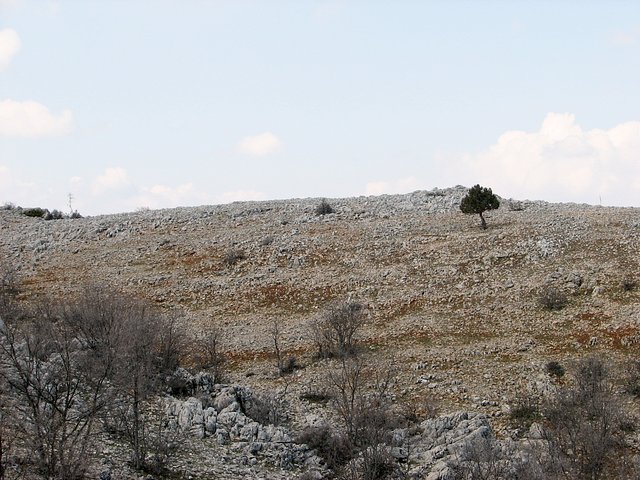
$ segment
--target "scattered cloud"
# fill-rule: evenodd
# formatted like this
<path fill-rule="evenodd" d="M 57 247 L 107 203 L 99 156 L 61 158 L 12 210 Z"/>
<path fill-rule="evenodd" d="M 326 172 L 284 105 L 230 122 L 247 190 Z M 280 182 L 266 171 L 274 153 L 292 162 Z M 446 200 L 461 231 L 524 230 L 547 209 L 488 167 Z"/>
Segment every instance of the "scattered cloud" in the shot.
<path fill-rule="evenodd" d="M 0 165 L 0 204 L 9 203 L 9 202 L 23 206 L 34 206 L 39 204 L 46 195 L 44 191 L 34 181 L 25 179 L 9 167 L 5 165 Z"/>
<path fill-rule="evenodd" d="M 0 11 L 4 9 L 7 9 L 16 6 L 20 3 L 21 0 L 0 0 Z"/>
<path fill-rule="evenodd" d="M 366 183 L 366 195 L 372 195 L 395 194 L 407 193 L 419 189 L 419 183 L 415 177 L 409 177 L 393 181 L 379 181 Z"/>
<path fill-rule="evenodd" d="M 58 136 L 70 133 L 73 127 L 73 116 L 70 110 L 66 110 L 58 115 L 52 114 L 46 106 L 34 101 L 26 101 L 20 102 L 9 99 L 0 102 L 0 136 L 33 138 L 37 137 L 54 136 Z"/>
<path fill-rule="evenodd" d="M 115 190 L 119 190 L 130 186 L 131 182 L 127 172 L 123 167 L 112 167 L 111 168 L 107 168 L 103 174 L 97 177 L 93 183 L 92 193 L 95 195 L 100 195 L 108 191 Z"/>
<path fill-rule="evenodd" d="M 613 34 L 611 38 L 611 42 L 615 45 L 622 46 L 626 46 L 631 45 L 636 43 L 640 37 L 640 27 L 630 31 L 620 31 Z"/>
<path fill-rule="evenodd" d="M 199 191 L 191 182 L 175 186 L 170 186 L 158 184 L 150 187 L 142 187 L 138 189 L 138 193 L 129 202 L 129 209 L 152 208 L 150 209 L 171 208 L 179 206 L 189 206 L 200 205 L 210 203 L 208 195 Z"/>
<path fill-rule="evenodd" d="M 316 20 L 317 21 L 323 23 L 341 15 L 344 9 L 344 0 L 326 0 L 317 4 L 313 11 L 313 14 Z"/>
<path fill-rule="evenodd" d="M 250 201 L 265 200 L 265 195 L 261 192 L 253 190 L 236 190 L 234 191 L 224 192 L 216 198 L 217 202 L 222 203 L 229 203 L 237 201 Z"/>
<path fill-rule="evenodd" d="M 9 64 L 14 56 L 20 50 L 21 44 L 20 39 L 16 31 L 12 29 L 2 29 L 0 32 L 0 70 L 5 69 Z"/>
<path fill-rule="evenodd" d="M 264 156 L 275 152 L 281 147 L 282 143 L 277 136 L 270 132 L 267 132 L 253 136 L 245 137 L 239 144 L 238 148 L 241 153 L 256 156 Z"/>
<path fill-rule="evenodd" d="M 640 162 L 637 155 L 640 150 L 640 122 L 634 121 L 620 124 L 608 130 L 597 129 L 583 130 L 576 122 L 574 115 L 566 113 L 548 113 L 539 130 L 534 132 L 510 131 L 503 133 L 494 145 L 484 152 L 466 155 L 457 165 L 455 175 L 468 185 L 480 183 L 493 188 L 497 194 L 506 197 L 597 203 L 601 200 L 603 204 L 616 205 L 637 205 L 640 197 Z"/>

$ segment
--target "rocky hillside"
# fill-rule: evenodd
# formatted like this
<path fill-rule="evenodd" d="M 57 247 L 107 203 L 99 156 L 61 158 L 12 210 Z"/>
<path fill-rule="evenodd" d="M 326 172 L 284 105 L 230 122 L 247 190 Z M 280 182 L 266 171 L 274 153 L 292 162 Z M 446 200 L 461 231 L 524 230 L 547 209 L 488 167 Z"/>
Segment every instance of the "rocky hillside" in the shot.
<path fill-rule="evenodd" d="M 232 381 L 261 389 L 277 386 L 270 331 L 274 321 L 280 322 L 283 347 L 308 367 L 297 372 L 289 389 L 298 393 L 313 389 L 323 375 L 322 365 L 312 361 L 313 344 L 308 324 L 333 300 L 355 299 L 368 307 L 368 320 L 361 337 L 373 360 L 392 359 L 399 370 L 397 396 L 409 399 L 433 398 L 445 412 L 464 410 L 491 416 L 502 434 L 508 433 L 501 419 L 512 401 L 528 390 L 543 390 L 548 379 L 543 366 L 552 359 L 564 364 L 586 353 L 602 352 L 613 363 L 622 363 L 638 352 L 640 340 L 640 296 L 633 283 L 640 278 L 640 209 L 503 200 L 500 209 L 486 214 L 488 230 L 481 230 L 478 216 L 465 216 L 457 208 L 467 189 L 457 187 L 402 195 L 328 200 L 336 213 L 316 215 L 319 199 L 249 202 L 51 221 L 26 217 L 17 209 L 0 211 L 0 256 L 18 268 L 27 295 L 46 292 L 61 296 L 77 294 L 86 282 L 105 283 L 177 312 L 187 332 L 194 335 L 214 324 L 224 332 L 223 349 L 232 357 Z M 538 299 L 552 288 L 567 296 L 567 306 L 556 311 L 542 308 Z M 297 405 L 298 422 L 315 413 L 317 405 Z"/>

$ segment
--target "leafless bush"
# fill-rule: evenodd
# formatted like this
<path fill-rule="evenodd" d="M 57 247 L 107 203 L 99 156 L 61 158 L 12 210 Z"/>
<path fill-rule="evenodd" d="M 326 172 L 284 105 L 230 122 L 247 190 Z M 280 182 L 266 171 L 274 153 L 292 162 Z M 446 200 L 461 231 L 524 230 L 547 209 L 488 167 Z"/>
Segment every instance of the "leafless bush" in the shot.
<path fill-rule="evenodd" d="M 155 350 L 157 361 L 156 367 L 159 373 L 170 373 L 180 366 L 184 355 L 187 341 L 183 328 L 175 317 L 169 314 L 166 314 L 155 319 L 158 323 L 156 345 Z"/>
<path fill-rule="evenodd" d="M 530 396 L 524 396 L 516 401 L 509 414 L 510 422 L 522 432 L 528 431 L 532 424 L 541 420 L 542 417 L 540 412 L 540 408 L 537 400 Z"/>
<path fill-rule="evenodd" d="M 91 352 L 79 348 L 73 328 L 60 317 L 38 311 L 18 325 L 6 325 L 0 335 L 0 358 L 2 373 L 2 390 L 6 396 L 2 399 L 10 409 L 14 418 L 10 426 L 12 438 L 24 449 L 28 449 L 33 455 L 31 459 L 37 469 L 49 478 L 82 478 L 86 469 L 87 452 L 93 443 L 98 414 L 104 409 L 107 392 L 105 382 L 110 366 L 105 362 L 100 369 L 93 360 Z"/>
<path fill-rule="evenodd" d="M 297 369 L 300 368 L 295 356 L 287 356 L 283 351 L 281 345 L 281 334 L 282 328 L 279 319 L 275 318 L 273 321 L 269 332 L 274 346 L 274 352 L 276 359 L 276 366 L 278 370 L 278 374 L 281 376 L 292 373 Z"/>
<path fill-rule="evenodd" d="M 16 269 L 8 263 L 0 261 L 0 318 L 5 314 L 9 314 L 9 310 L 13 308 L 20 291 L 20 283 Z"/>
<path fill-rule="evenodd" d="M 520 450 L 513 444 L 500 444 L 488 429 L 481 435 L 477 435 L 465 443 L 457 455 L 456 461 L 449 464 L 455 480 L 510 480 L 514 479 L 531 480 L 543 480 L 556 477 L 549 477 L 542 464 L 537 461 L 536 456 Z"/>
<path fill-rule="evenodd" d="M 640 360 L 635 360 L 630 363 L 626 369 L 627 373 L 624 379 L 625 388 L 626 392 L 636 397 L 640 397 Z"/>
<path fill-rule="evenodd" d="M 321 457 L 329 468 L 334 470 L 343 465 L 353 457 L 354 451 L 353 446 L 349 440 L 344 434 L 337 431 L 328 425 L 320 425 L 322 426 L 309 427 L 305 428 L 296 439 L 296 443 L 305 444 L 316 451 L 317 455 Z"/>
<path fill-rule="evenodd" d="M 389 393 L 389 389 L 395 374 L 394 370 L 389 366 L 366 366 L 363 360 L 355 359 L 347 359 L 343 358 L 338 369 L 329 371 L 327 375 L 334 408 L 342 420 L 347 434 L 354 445 L 361 446 L 383 442 L 391 426 L 397 424 L 397 420 L 391 413 L 391 403 Z"/>
<path fill-rule="evenodd" d="M 544 430 L 550 457 L 558 470 L 570 478 L 580 478 L 597 479 L 602 478 L 607 462 L 612 461 L 614 451 L 620 452 L 623 445 L 623 434 L 621 427 L 626 422 L 619 399 L 614 395 L 608 369 L 602 361 L 596 358 L 588 358 L 578 362 L 574 370 L 574 384 L 559 391 L 544 407 L 545 426 Z"/>
<path fill-rule="evenodd" d="M 343 357 L 357 354 L 357 334 L 364 324 L 366 320 L 366 315 L 364 306 L 358 302 L 351 302 L 338 303 L 331 306 L 317 319 L 313 322 L 311 327 L 318 354 L 322 358 L 336 357 Z"/>
<path fill-rule="evenodd" d="M 7 430 L 18 451 L 32 451 L 31 463 L 46 478 L 76 479 L 84 476 L 90 451 L 93 447 L 96 433 L 103 422 L 114 427 L 131 445 L 134 467 L 140 468 L 146 465 L 148 448 L 147 405 L 149 397 L 159 390 L 164 373 L 178 365 L 180 356 L 179 330 L 176 321 L 158 314 L 144 304 L 111 292 L 103 286 L 86 287 L 77 300 L 61 305 L 50 299 L 44 299 L 31 309 L 7 316 L 0 330 L 0 351 L 1 433 L 3 441 Z M 12 413 L 10 422 L 4 422 L 8 410 Z"/>
<path fill-rule="evenodd" d="M 358 478 L 375 479 L 383 478 L 396 466 L 390 455 L 391 431 L 401 425 L 400 416 L 393 410 L 389 390 L 394 377 L 394 370 L 389 366 L 366 366 L 362 360 L 355 358 L 348 359 L 343 357 L 338 368 L 328 372 L 327 377 L 332 398 L 331 402 L 336 412 L 342 421 L 345 436 L 359 457 L 345 466 L 344 475 L 349 478 L 356 474 Z"/>
<path fill-rule="evenodd" d="M 92 379 L 101 378 L 101 384 L 109 385 L 108 396 L 102 418 L 112 431 L 118 432 L 131 447 L 132 465 L 139 470 L 146 466 L 149 447 L 148 409 L 150 396 L 161 390 L 163 378 L 179 365 L 182 347 L 182 336 L 176 319 L 160 314 L 142 302 L 125 297 L 99 285 L 91 285 L 86 288 L 76 303 L 67 308 L 64 315 L 65 321 L 75 329 L 77 342 L 91 354 Z"/>
<path fill-rule="evenodd" d="M 176 454 L 179 449 L 180 441 L 182 440 L 180 431 L 175 429 L 173 430 L 167 428 L 166 416 L 160 414 L 154 423 L 150 425 L 147 437 L 147 441 L 149 454 L 143 469 L 147 472 L 153 475 L 162 475 L 167 473 L 167 465 L 171 459 Z"/>
<path fill-rule="evenodd" d="M 246 416 L 263 425 L 273 425 L 277 426 L 285 424 L 289 419 L 289 414 L 290 406 L 287 397 L 289 383 L 286 383 L 281 391 L 277 393 L 268 392 L 262 393 L 253 393 L 249 399 L 242 399 L 242 407 Z"/>
<path fill-rule="evenodd" d="M 225 381 L 227 360 L 226 356 L 222 351 L 221 345 L 224 337 L 222 330 L 217 327 L 211 327 L 200 336 L 197 342 L 200 348 L 201 353 L 198 359 L 199 367 L 205 369 L 210 370 L 213 375 L 215 383 L 222 383 Z"/>
<path fill-rule="evenodd" d="M 568 298 L 563 292 L 556 288 L 551 286 L 548 286 L 543 289 L 538 298 L 538 301 L 542 308 L 553 311 L 554 310 L 560 310 L 564 308 L 568 303 Z"/>

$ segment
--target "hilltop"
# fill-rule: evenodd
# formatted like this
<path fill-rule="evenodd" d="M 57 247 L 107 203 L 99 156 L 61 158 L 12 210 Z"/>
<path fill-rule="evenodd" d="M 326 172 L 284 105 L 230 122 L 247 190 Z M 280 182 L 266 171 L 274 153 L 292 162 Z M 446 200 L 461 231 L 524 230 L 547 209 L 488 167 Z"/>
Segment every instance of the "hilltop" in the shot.
<path fill-rule="evenodd" d="M 309 324 L 333 301 L 355 300 L 365 305 L 369 316 L 361 337 L 371 361 L 391 360 L 398 368 L 397 397 L 412 400 L 431 398 L 444 413 L 461 410 L 488 415 L 501 436 L 509 433 L 504 417 L 512 403 L 527 391 L 544 391 L 550 381 L 543 368 L 551 360 L 566 364 L 586 354 L 603 354 L 613 365 L 622 365 L 636 354 L 640 340 L 640 302 L 634 282 L 639 279 L 640 209 L 510 200 L 503 199 L 499 209 L 487 213 L 488 230 L 481 230 L 477 216 L 465 216 L 457 208 L 467 189 L 459 187 L 397 195 L 327 200 L 336 212 L 318 216 L 315 210 L 321 199 L 298 199 L 183 208 L 50 221 L 25 217 L 17 210 L 0 210 L 0 256 L 16 267 L 27 296 L 54 292 L 57 297 L 77 295 L 86 282 L 104 283 L 176 313 L 184 330 L 193 338 L 214 324 L 223 331 L 222 348 L 231 357 L 231 381 L 261 389 L 275 388 L 282 382 L 274 373 L 273 343 L 270 332 L 275 320 L 281 327 L 283 348 L 307 367 L 295 373 L 289 391 L 299 394 L 316 388 L 324 377 L 321 362 L 315 362 Z M 539 296 L 552 287 L 567 296 L 568 306 L 554 312 L 540 307 Z M 300 403 L 295 406 L 297 423 L 316 411 L 319 407 Z"/>

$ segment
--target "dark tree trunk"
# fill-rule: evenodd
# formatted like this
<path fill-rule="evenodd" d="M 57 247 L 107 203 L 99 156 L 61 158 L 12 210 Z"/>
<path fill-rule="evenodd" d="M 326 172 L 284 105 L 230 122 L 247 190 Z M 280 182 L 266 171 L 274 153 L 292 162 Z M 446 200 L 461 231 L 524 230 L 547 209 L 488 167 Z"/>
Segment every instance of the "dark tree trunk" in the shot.
<path fill-rule="evenodd" d="M 479 213 L 481 219 L 481 223 L 483 230 L 485 230 L 487 229 L 487 225 L 482 213 L 483 212 Z"/>

